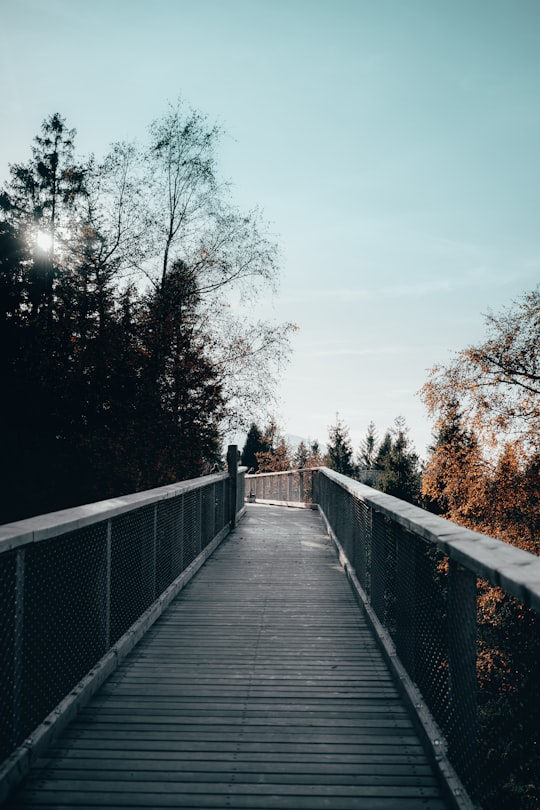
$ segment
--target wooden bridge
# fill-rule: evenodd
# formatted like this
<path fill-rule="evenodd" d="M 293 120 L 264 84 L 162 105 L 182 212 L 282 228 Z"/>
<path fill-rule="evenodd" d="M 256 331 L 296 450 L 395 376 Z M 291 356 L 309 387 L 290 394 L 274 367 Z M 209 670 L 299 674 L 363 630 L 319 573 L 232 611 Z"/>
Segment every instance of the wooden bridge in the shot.
<path fill-rule="evenodd" d="M 441 810 L 445 807 L 430 764 L 367 623 L 355 599 L 319 516 L 312 511 L 253 505 L 239 525 L 72 724 L 36 768 L 15 805 L 19 807 L 112 807 L 315 808 L 391 808 Z"/>
<path fill-rule="evenodd" d="M 474 807 L 462 783 L 478 784 L 478 720 L 470 717 L 470 631 L 456 638 L 451 621 L 445 663 L 424 631 L 411 634 L 412 614 L 426 622 L 404 597 L 403 583 L 391 593 L 389 544 L 378 562 L 377 532 L 390 536 L 387 509 L 411 525 L 413 508 L 335 474 L 325 473 L 337 490 L 326 491 L 313 471 L 247 479 L 245 509 L 243 477 L 217 475 L 155 493 L 132 496 L 137 508 L 127 499 L 66 515 L 60 538 L 56 538 L 59 519 L 4 528 L 2 542 L 16 575 L 15 616 L 26 607 L 26 630 L 31 640 L 52 630 L 43 616 L 31 616 L 38 580 L 32 554 L 65 539 L 55 564 L 67 570 L 77 557 L 85 574 L 71 595 L 51 585 L 43 601 L 56 621 L 69 604 L 84 604 L 85 619 L 59 629 L 64 641 L 52 641 L 48 657 L 62 650 L 57 670 L 23 675 L 31 653 L 29 643 L 17 639 L 25 621 L 16 619 L 13 640 L 0 642 L 15 675 L 2 703 L 12 705 L 12 739 L 27 733 L 28 711 L 68 665 L 64 646 L 80 647 L 80 634 L 107 650 L 73 690 L 58 687 L 64 696 L 44 721 L 9 753 L 1 773 L 4 799 L 12 808 L 189 808 L 421 810 Z M 366 524 L 366 514 L 352 512 L 342 498 L 347 489 L 370 499 L 379 507 L 370 518 L 370 542 L 362 552 L 355 533 Z M 394 534 L 395 556 L 414 591 L 419 587 L 423 564 L 407 547 L 408 563 L 401 559 L 406 538 Z M 459 600 L 465 600 L 457 624 L 467 623 L 467 584 L 458 576 Z M 518 560 L 529 581 L 538 569 L 528 555 Z M 428 516 L 420 532 L 440 530 L 439 519 Z M 136 560 L 125 567 L 126 536 Z M 321 512 L 282 505 L 309 506 L 315 501 L 322 503 Z M 379 565 L 384 565 L 384 589 L 376 582 Z M 426 612 L 437 614 L 437 600 L 431 599 Z M 183 535 L 181 554 L 171 538 Z M 23 573 L 28 579 L 24 601 L 21 595 Z M 452 718 L 444 739 L 445 710 Z M 98 592 L 99 610 L 88 607 Z M 51 574 L 40 557 L 41 576 Z M 498 544 L 490 556 L 506 553 Z M 465 735 L 474 733 L 472 748 Z"/>

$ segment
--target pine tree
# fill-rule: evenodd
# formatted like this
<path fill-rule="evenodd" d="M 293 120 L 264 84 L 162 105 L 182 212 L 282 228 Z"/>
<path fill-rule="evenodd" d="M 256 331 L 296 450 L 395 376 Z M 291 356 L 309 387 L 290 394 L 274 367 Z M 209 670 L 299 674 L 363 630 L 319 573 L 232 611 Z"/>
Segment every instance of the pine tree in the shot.
<path fill-rule="evenodd" d="M 327 451 L 327 463 L 329 468 L 348 476 L 354 476 L 355 472 L 355 466 L 353 460 L 353 451 L 348 428 L 337 415 L 335 425 L 331 426 L 329 430 L 329 439 Z"/>
<path fill-rule="evenodd" d="M 371 421 L 368 426 L 367 432 L 365 437 L 361 442 L 358 454 L 358 465 L 361 470 L 371 470 L 374 468 L 378 445 L 376 429 L 373 421 Z"/>
<path fill-rule="evenodd" d="M 298 445 L 293 458 L 293 467 L 296 469 L 302 469 L 306 466 L 309 456 L 309 451 L 304 441 L 302 439 Z"/>
<path fill-rule="evenodd" d="M 377 484 L 377 488 L 400 499 L 416 504 L 420 502 L 421 478 L 419 460 L 417 455 L 411 447 L 404 419 L 398 416 L 395 421 L 393 430 L 390 435 L 390 445 L 381 456 L 380 450 L 378 460 L 382 470 L 382 475 Z"/>
<path fill-rule="evenodd" d="M 250 472 L 257 472 L 259 468 L 256 454 L 265 451 L 265 445 L 262 433 L 256 423 L 252 423 L 248 432 L 241 456 L 241 464 L 247 467 Z"/>
<path fill-rule="evenodd" d="M 391 432 L 387 430 L 380 444 L 375 458 L 374 465 L 375 469 L 380 470 L 384 470 L 387 463 L 387 459 L 391 451 L 392 445 L 392 437 Z"/>

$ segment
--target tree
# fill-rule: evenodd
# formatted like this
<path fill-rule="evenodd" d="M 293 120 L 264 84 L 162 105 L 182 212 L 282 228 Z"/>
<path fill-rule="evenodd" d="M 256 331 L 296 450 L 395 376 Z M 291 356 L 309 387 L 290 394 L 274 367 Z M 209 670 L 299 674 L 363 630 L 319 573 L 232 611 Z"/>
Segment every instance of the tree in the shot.
<path fill-rule="evenodd" d="M 306 466 L 309 456 L 309 451 L 304 441 L 302 439 L 298 445 L 293 457 L 293 467 L 296 469 L 302 469 Z"/>
<path fill-rule="evenodd" d="M 368 426 L 365 438 L 362 441 L 358 453 L 358 465 L 361 470 L 370 470 L 374 469 L 377 452 L 378 443 L 377 438 L 377 434 L 374 422 L 371 421 Z"/>
<path fill-rule="evenodd" d="M 422 490 L 429 508 L 466 527 L 497 537 L 534 553 L 540 553 L 540 512 L 538 508 L 540 501 L 540 485 L 538 475 L 540 464 L 540 452 L 532 455 L 525 452 L 521 442 L 515 439 L 505 442 L 496 460 L 484 457 L 474 432 L 465 427 L 463 417 L 456 405 L 451 405 L 441 423 L 437 438 L 423 473 Z"/>
<path fill-rule="evenodd" d="M 230 431 L 245 429 L 273 403 L 276 378 L 288 356 L 290 335 L 295 328 L 291 323 L 275 325 L 265 321 L 251 322 L 244 309 L 240 318 L 226 300 L 229 294 L 244 304 L 254 299 L 260 291 L 274 290 L 277 277 L 277 248 L 259 211 L 240 212 L 230 201 L 228 184 L 218 179 L 216 151 L 221 133 L 218 127 L 210 125 L 206 117 L 179 102 L 151 124 L 149 144 L 134 163 L 132 174 L 141 174 L 147 226 L 146 244 L 142 269 L 156 286 L 164 278 L 173 262 L 180 260 L 192 271 L 198 286 L 201 317 L 213 325 L 206 349 L 217 370 L 225 404 L 222 429 Z"/>
<path fill-rule="evenodd" d="M 540 447 L 540 287 L 523 296 L 500 315 L 489 314 L 486 319 L 489 336 L 481 344 L 458 352 L 455 360 L 447 366 L 433 368 L 421 393 L 438 430 L 438 439 L 424 473 L 424 492 L 446 516 L 466 526 L 477 529 L 538 553 L 537 533 L 540 491 L 536 476 Z"/>
<path fill-rule="evenodd" d="M 539 288 L 525 295 L 499 316 L 487 315 L 488 336 L 480 345 L 462 349 L 448 366 L 434 368 L 421 392 L 429 412 L 436 419 L 437 439 L 423 475 L 423 489 L 431 504 L 446 517 L 539 555 L 540 551 L 540 385 L 540 293 Z M 531 679 L 540 651 L 538 617 L 501 589 L 481 579 L 478 584 L 478 679 L 482 692 L 479 714 L 488 744 L 484 755 L 493 762 L 498 778 L 494 779 L 488 804 L 494 807 L 536 806 L 538 797 L 532 776 L 539 769 L 535 746 L 539 718 L 532 708 L 539 705 L 537 680 Z M 511 757 L 496 744 L 502 716 L 521 732 L 515 738 Z"/>
<path fill-rule="evenodd" d="M 485 467 L 475 433 L 465 426 L 463 416 L 456 402 L 451 402 L 440 422 L 435 442 L 422 475 L 422 493 L 430 510 L 443 515 L 449 519 L 478 530 L 481 526 L 486 483 Z"/>
<path fill-rule="evenodd" d="M 299 444 L 293 458 L 292 464 L 295 469 L 310 468 L 318 467 L 323 465 L 323 460 L 319 444 L 317 440 L 311 441 L 307 444 L 302 440 Z"/>
<path fill-rule="evenodd" d="M 85 167 L 78 165 L 74 162 L 74 144 L 75 130 L 67 128 L 65 120 L 56 112 L 43 122 L 40 135 L 36 136 L 32 150 L 32 157 L 28 164 L 15 164 L 10 166 L 11 181 L 0 196 L 0 209 L 6 221 L 14 224 L 28 252 L 26 281 L 28 302 L 34 316 L 46 311 L 49 326 L 53 317 L 54 295 L 55 286 L 61 273 L 61 264 L 65 264 L 69 251 L 70 242 L 77 227 L 77 207 L 85 192 Z"/>
<path fill-rule="evenodd" d="M 258 211 L 243 216 L 228 200 L 227 187 L 217 179 L 215 148 L 219 132 L 199 114 L 176 107 L 152 125 L 148 149 L 117 143 L 103 162 L 77 162 L 74 156 L 74 132 L 57 113 L 44 122 L 27 165 L 12 166 L 10 179 L 0 194 L 0 334 L 3 349 L 0 372 L 6 415 L 1 427 L 5 505 L 0 520 L 11 520 L 201 474 L 218 458 L 224 429 L 243 424 L 272 401 L 274 377 L 286 358 L 291 324 L 252 323 L 232 312 L 227 293 L 244 303 L 259 290 L 274 287 L 277 271 L 277 250 Z M 284 462 L 286 447 L 278 448 Z"/>
<path fill-rule="evenodd" d="M 391 432 L 387 430 L 379 446 L 375 457 L 374 464 L 375 469 L 379 470 L 383 470 L 387 464 L 387 460 L 392 448 L 392 437 Z"/>
<path fill-rule="evenodd" d="M 310 442 L 309 449 L 309 453 L 308 458 L 306 464 L 307 467 L 317 467 L 323 465 L 323 456 L 318 440 L 313 440 L 315 441 Z"/>
<path fill-rule="evenodd" d="M 533 450 L 538 447 L 540 432 L 540 286 L 524 295 L 499 315 L 489 313 L 485 318 L 488 333 L 485 341 L 476 346 L 471 346 L 458 352 L 455 359 L 446 366 L 437 366 L 431 369 L 429 380 L 422 389 L 422 396 L 430 414 L 436 418 L 445 413 L 450 403 L 457 401 L 466 421 L 475 431 L 481 441 L 494 447 L 512 436 L 518 437 L 524 442 L 524 448 Z"/>
<path fill-rule="evenodd" d="M 419 502 L 421 480 L 418 456 L 412 448 L 407 434 L 408 430 L 402 417 L 397 417 L 390 435 L 389 447 L 378 460 L 382 470 L 382 474 L 376 487 L 391 495 L 415 504 Z"/>
<path fill-rule="evenodd" d="M 355 466 L 353 460 L 353 451 L 348 428 L 337 415 L 335 424 L 329 428 L 329 440 L 327 450 L 327 463 L 329 468 L 348 476 L 354 476 L 355 470 Z"/>
<path fill-rule="evenodd" d="M 263 440 L 263 435 L 256 423 L 252 423 L 248 432 L 241 456 L 241 461 L 242 465 L 247 467 L 252 472 L 257 472 L 259 468 L 256 453 L 265 452 L 266 446 Z"/>
<path fill-rule="evenodd" d="M 281 434 L 275 420 L 271 419 L 264 432 L 262 442 L 265 449 L 260 452 L 256 453 L 256 456 L 260 472 L 271 472 L 284 471 L 290 469 L 292 464 L 291 451 L 287 443 Z"/>

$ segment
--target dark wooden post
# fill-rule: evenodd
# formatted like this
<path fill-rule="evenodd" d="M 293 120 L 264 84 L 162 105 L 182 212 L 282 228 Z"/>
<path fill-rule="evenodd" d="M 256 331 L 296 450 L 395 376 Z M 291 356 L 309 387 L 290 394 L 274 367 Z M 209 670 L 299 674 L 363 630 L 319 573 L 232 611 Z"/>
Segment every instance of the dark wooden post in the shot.
<path fill-rule="evenodd" d="M 236 513 L 238 476 L 238 450 L 237 445 L 229 445 L 227 452 L 227 464 L 229 479 L 229 503 L 230 529 L 233 530 L 236 524 Z"/>

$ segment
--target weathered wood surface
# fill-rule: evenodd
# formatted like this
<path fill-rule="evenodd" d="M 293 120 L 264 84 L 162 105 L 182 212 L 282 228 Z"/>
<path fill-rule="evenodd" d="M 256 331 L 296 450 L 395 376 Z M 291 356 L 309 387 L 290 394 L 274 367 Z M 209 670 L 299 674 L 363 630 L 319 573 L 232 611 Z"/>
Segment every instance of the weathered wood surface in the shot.
<path fill-rule="evenodd" d="M 418 738 L 316 513 L 310 511 L 251 505 L 244 519 L 56 744 L 47 760 L 42 760 L 15 801 L 15 807 L 102 808 L 204 808 L 374 810 L 442 810 L 446 807 Z"/>

